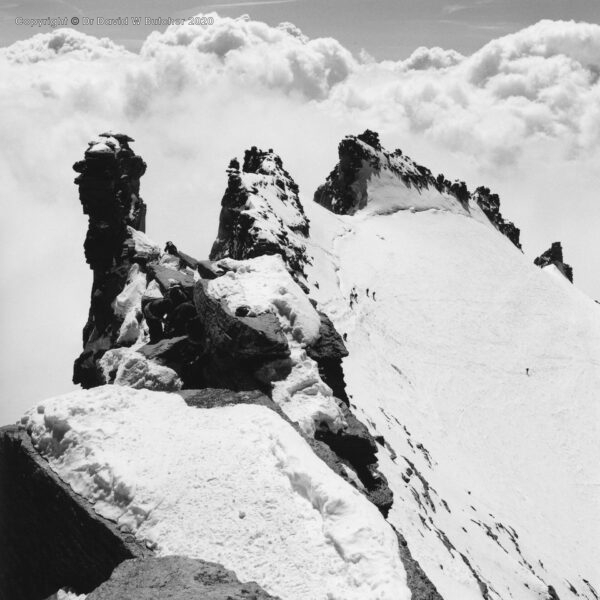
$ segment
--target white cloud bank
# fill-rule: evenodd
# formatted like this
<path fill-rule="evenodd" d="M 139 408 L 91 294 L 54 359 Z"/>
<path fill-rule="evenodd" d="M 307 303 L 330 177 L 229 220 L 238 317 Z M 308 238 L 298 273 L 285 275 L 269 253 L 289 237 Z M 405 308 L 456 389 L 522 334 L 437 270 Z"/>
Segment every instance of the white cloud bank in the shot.
<path fill-rule="evenodd" d="M 357 59 L 334 38 L 309 39 L 290 23 L 272 27 L 246 18 L 230 19 L 213 14 L 214 26 L 174 26 L 150 35 L 137 55 L 106 39 L 98 39 L 66 28 L 38 35 L 0 50 L 0 179 L 3 188 L 2 265 L 5 276 L 1 325 L 5 341 L 1 357 L 4 406 L 0 411 L 0 422 L 11 420 L 39 398 L 68 390 L 72 360 L 80 350 L 80 331 L 86 317 L 92 275 L 83 262 L 82 244 L 87 224 L 78 204 L 71 164 L 81 156 L 89 138 L 106 129 L 122 129 L 138 140 L 133 146 L 150 164 L 142 183 L 142 195 L 149 204 L 149 233 L 156 240 L 174 239 L 180 248 L 204 258 L 216 234 L 220 199 L 226 184 L 224 170 L 230 158 L 251 145 L 276 148 L 301 189 L 305 203 L 336 162 L 336 145 L 343 135 L 369 127 L 380 131 L 385 145 L 400 148 L 434 171 L 465 179 L 471 189 L 483 183 L 501 194 L 504 213 L 521 227 L 526 251 L 534 257 L 559 238 L 564 244 L 566 260 L 574 265 L 576 283 L 600 298 L 600 256 L 596 240 L 600 211 L 597 195 L 600 182 L 600 25 L 546 21 L 494 41 L 467 58 L 452 50 L 418 48 L 408 60 L 376 62 L 364 55 Z"/>

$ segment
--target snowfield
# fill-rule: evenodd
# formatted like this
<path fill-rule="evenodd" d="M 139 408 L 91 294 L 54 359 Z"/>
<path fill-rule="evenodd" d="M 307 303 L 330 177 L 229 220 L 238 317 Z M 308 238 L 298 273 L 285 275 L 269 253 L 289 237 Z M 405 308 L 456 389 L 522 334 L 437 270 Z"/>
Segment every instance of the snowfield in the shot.
<path fill-rule="evenodd" d="M 389 519 L 406 537 L 411 551 L 446 600 L 548 599 L 550 584 L 561 599 L 578 597 L 593 600 L 600 585 L 598 496 L 600 443 L 600 308 L 564 278 L 535 267 L 503 236 L 477 215 L 467 216 L 458 203 L 429 204 L 429 198 L 396 183 L 374 178 L 369 185 L 369 204 L 353 216 L 337 216 L 310 202 L 305 207 L 312 224 L 310 246 L 315 261 L 308 272 L 311 294 L 348 340 L 349 357 L 344 361 L 345 379 L 357 416 L 385 439 L 385 449 L 379 452 L 380 467 L 395 494 Z"/>
<path fill-rule="evenodd" d="M 178 554 L 218 562 L 235 571 L 241 580 L 255 580 L 269 592 L 288 600 L 410 600 L 395 533 L 372 504 L 319 460 L 299 434 L 275 413 L 264 406 L 246 405 L 207 409 L 189 408 L 179 395 L 113 386 L 105 386 L 49 399 L 21 420 L 29 429 L 35 445 L 56 473 L 75 490 L 93 503 L 95 510 L 156 548 L 158 555 Z"/>

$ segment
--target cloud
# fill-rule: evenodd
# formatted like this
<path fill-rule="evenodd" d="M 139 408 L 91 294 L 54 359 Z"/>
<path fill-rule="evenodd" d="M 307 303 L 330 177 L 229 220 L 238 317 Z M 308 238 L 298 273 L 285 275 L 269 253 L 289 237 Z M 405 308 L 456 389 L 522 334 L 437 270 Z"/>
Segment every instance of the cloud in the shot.
<path fill-rule="evenodd" d="M 330 38 L 309 39 L 296 27 L 288 22 L 274 28 L 260 22 L 250 20 L 247 16 L 235 19 L 219 17 L 212 13 L 216 26 L 199 27 L 195 25 L 171 26 L 164 33 L 152 32 L 142 47 L 141 56 L 167 62 L 185 61 L 192 63 L 208 77 L 223 77 L 234 78 L 244 85 L 275 88 L 287 93 L 298 92 L 310 99 L 324 99 L 334 85 L 345 80 L 357 65 L 350 52 L 335 40 Z"/>
<path fill-rule="evenodd" d="M 41 398 L 69 389 L 72 360 L 80 350 L 80 334 L 88 308 L 91 273 L 84 263 L 82 245 L 87 224 L 78 202 L 71 164 L 80 158 L 89 138 L 106 129 L 122 129 L 137 139 L 134 147 L 149 163 L 140 191 L 149 205 L 149 235 L 160 242 L 173 238 L 182 249 L 199 257 L 206 256 L 214 239 L 229 159 L 252 145 L 275 148 L 298 183 L 306 203 L 336 162 L 337 144 L 343 135 L 369 128 L 379 130 L 386 145 L 400 148 L 437 172 L 465 179 L 471 188 L 483 183 L 500 192 L 505 213 L 522 227 L 526 249 L 536 256 L 558 238 L 564 242 L 566 260 L 575 266 L 575 280 L 600 298 L 598 252 L 591 253 L 600 219 L 598 203 L 600 144 L 600 26 L 568 22 L 544 22 L 491 42 L 469 57 L 441 48 L 419 48 L 405 61 L 360 60 L 332 38 L 309 39 L 290 22 L 274 27 L 248 19 L 222 18 L 213 13 L 214 26 L 172 27 L 149 36 L 139 53 L 130 52 L 105 38 L 99 39 L 66 29 L 36 35 L 0 51 L 0 180 L 3 186 L 2 267 L 5 275 L 1 315 L 5 344 L 0 353 L 2 396 L 9 399 L 0 412 L 0 423 L 13 419 Z"/>
<path fill-rule="evenodd" d="M 124 48 L 116 44 L 107 38 L 98 38 L 70 29 L 59 29 L 49 33 L 40 33 L 26 40 L 19 41 L 6 48 L 0 48 L 0 60 L 10 63 L 32 63 L 49 60 L 68 55 L 72 58 L 83 60 L 94 61 L 104 58 L 115 57 L 125 52 Z"/>

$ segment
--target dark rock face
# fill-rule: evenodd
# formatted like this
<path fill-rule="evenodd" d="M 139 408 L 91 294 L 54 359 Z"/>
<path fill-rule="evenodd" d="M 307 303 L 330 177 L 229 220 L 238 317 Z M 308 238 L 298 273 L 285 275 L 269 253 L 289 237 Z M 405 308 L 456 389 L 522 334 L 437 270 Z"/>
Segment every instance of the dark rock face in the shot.
<path fill-rule="evenodd" d="M 155 557 L 141 559 L 127 560 L 117 567 L 110 578 L 88 596 L 88 600 L 200 600 L 277 600 L 274 596 L 267 593 L 255 582 L 241 583 L 233 572 L 218 564 L 179 556 L 168 556 L 159 558 Z"/>
<path fill-rule="evenodd" d="M 344 411 L 344 418 L 347 423 L 347 427 L 334 434 L 329 430 L 319 430 L 314 438 L 327 444 L 331 450 L 353 469 L 365 488 L 365 494 L 378 508 L 386 518 L 393 503 L 393 494 L 388 485 L 387 479 L 378 471 L 377 450 L 377 444 L 365 425 L 358 420 L 351 412 L 349 408 L 345 407 Z"/>
<path fill-rule="evenodd" d="M 473 198 L 477 203 L 493 225 L 514 244 L 517 248 L 521 249 L 520 238 L 520 230 L 511 222 L 504 219 L 500 212 L 500 200 L 498 195 L 490 192 L 489 188 L 481 186 L 474 191 Z"/>
<path fill-rule="evenodd" d="M 111 346 L 120 325 L 116 319 L 111 306 L 114 299 L 123 288 L 133 259 L 134 246 L 129 228 L 145 231 L 146 206 L 139 196 L 140 179 L 146 171 L 146 163 L 130 149 L 129 142 L 134 140 L 123 134 L 102 134 L 105 143 L 91 143 L 83 160 L 76 163 L 72 168 L 80 174 L 74 179 L 79 188 L 79 197 L 85 214 L 89 215 L 89 225 L 84 247 L 86 260 L 94 273 L 89 316 L 83 331 L 83 354 L 75 361 L 73 381 L 85 387 L 92 387 L 104 383 L 95 361 Z"/>
<path fill-rule="evenodd" d="M 367 204 L 367 182 L 373 173 L 378 173 L 381 168 L 381 160 L 377 153 L 382 150 L 378 134 L 367 129 L 363 134 L 356 136 L 348 136 L 341 141 L 338 147 L 339 162 L 329 175 L 326 182 L 317 189 L 314 196 L 314 201 L 337 214 L 353 214 Z"/>
<path fill-rule="evenodd" d="M 342 364 L 343 358 L 347 356 L 348 352 L 342 338 L 327 315 L 319 311 L 321 323 L 318 339 L 312 345 L 306 348 L 308 356 L 317 362 L 321 378 L 332 390 L 334 395 L 348 405 L 349 401 L 346 393 L 344 375 Z"/>
<path fill-rule="evenodd" d="M 521 249 L 519 241 L 520 231 L 514 224 L 504 219 L 499 211 L 500 203 L 498 194 L 491 194 L 488 188 L 480 187 L 471 195 L 464 181 L 449 182 L 442 173 L 435 177 L 430 170 L 405 156 L 400 149 L 390 152 L 383 149 L 377 133 L 367 129 L 363 134 L 345 137 L 338 146 L 339 161 L 327 178 L 326 182 L 317 189 L 314 195 L 314 201 L 331 211 L 338 214 L 352 215 L 366 206 L 368 199 L 368 182 L 371 177 L 380 173 L 385 169 L 393 174 L 406 186 L 418 190 L 434 188 L 441 193 L 452 194 L 467 211 L 471 200 L 477 202 L 492 224 L 516 246 Z"/>
<path fill-rule="evenodd" d="M 563 275 L 573 284 L 573 271 L 572 267 L 563 261 L 563 252 L 561 242 L 554 242 L 548 250 L 534 260 L 534 264 L 542 268 L 552 264 L 556 266 Z"/>
<path fill-rule="evenodd" d="M 443 600 L 435 586 L 428 578 L 417 561 L 413 558 L 405 538 L 401 533 L 394 529 L 399 543 L 400 556 L 407 574 L 407 584 L 411 592 L 411 600 Z"/>
<path fill-rule="evenodd" d="M 14 426 L 0 428 L 0 548 L 0 598 L 8 600 L 42 600 L 62 588 L 71 588 L 78 593 L 88 593 L 109 577 L 112 570 L 123 560 L 150 555 L 148 551 L 128 536 L 119 532 L 113 524 L 96 514 L 89 503 L 77 495 L 54 474 L 33 447 L 27 432 Z"/>
<path fill-rule="evenodd" d="M 298 197 L 298 187 L 290 175 L 283 167 L 281 159 L 271 150 L 266 152 L 253 147 L 246 151 L 242 170 L 236 158 L 232 160 L 228 169 L 228 184 L 222 203 L 218 234 L 210 255 L 211 261 L 229 257 L 240 260 L 268 254 L 280 254 L 295 279 L 303 279 L 305 267 L 308 261 L 304 241 L 309 231 L 309 223 Z"/>
<path fill-rule="evenodd" d="M 206 348 L 203 368 L 206 372 L 207 385 L 227 387 L 234 390 L 265 388 L 270 390 L 270 383 L 286 377 L 291 370 L 290 349 L 277 317 L 270 312 L 253 316 L 243 316 L 235 315 L 221 302 L 211 297 L 207 292 L 207 281 L 201 280 L 196 285 L 194 292 L 194 301 L 202 331 L 202 340 Z"/>

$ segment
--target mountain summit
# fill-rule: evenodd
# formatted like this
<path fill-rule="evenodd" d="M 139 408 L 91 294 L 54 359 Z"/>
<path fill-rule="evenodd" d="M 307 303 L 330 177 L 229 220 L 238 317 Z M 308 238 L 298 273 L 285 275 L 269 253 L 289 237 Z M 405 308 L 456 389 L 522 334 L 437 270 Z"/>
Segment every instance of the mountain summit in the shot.
<path fill-rule="evenodd" d="M 405 209 L 416 211 L 435 209 L 470 215 L 479 220 L 482 212 L 493 225 L 519 248 L 520 231 L 510 222 L 505 220 L 500 213 L 500 203 L 498 195 L 492 194 L 488 188 L 480 187 L 472 194 L 463 181 L 449 182 L 442 173 L 434 177 L 429 169 L 415 162 L 399 149 L 389 152 L 383 149 L 376 132 L 366 130 L 363 134 L 346 136 L 338 146 L 339 161 L 323 184 L 315 192 L 314 201 L 337 214 L 353 215 L 358 211 L 381 214 L 386 214 Z"/>

